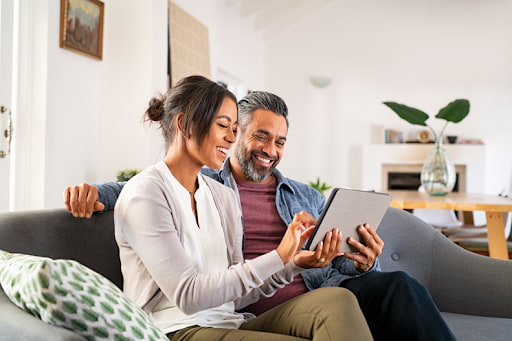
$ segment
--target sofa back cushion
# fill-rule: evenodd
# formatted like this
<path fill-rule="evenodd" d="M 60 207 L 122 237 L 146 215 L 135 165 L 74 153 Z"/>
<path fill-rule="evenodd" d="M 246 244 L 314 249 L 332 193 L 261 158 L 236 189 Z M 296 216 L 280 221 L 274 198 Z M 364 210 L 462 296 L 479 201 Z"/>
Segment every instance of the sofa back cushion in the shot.
<path fill-rule="evenodd" d="M 10 252 L 27 254 L 48 257 L 55 259 L 70 259 L 75 260 L 101 274 L 114 283 L 117 287 L 122 288 L 122 277 L 118 249 L 114 235 L 113 211 L 95 214 L 89 219 L 74 217 L 64 209 L 46 209 L 42 210 L 19 211 L 0 213 L 0 249 Z"/>

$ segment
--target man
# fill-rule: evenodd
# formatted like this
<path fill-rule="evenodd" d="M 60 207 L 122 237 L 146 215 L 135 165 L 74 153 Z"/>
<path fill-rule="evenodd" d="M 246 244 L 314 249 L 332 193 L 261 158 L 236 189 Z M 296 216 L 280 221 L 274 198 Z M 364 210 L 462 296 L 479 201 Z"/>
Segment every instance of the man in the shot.
<path fill-rule="evenodd" d="M 281 98 L 270 93 L 257 91 L 251 93 L 238 102 L 239 116 L 239 135 L 233 147 L 233 156 L 227 159 L 221 170 L 203 169 L 204 173 L 233 189 L 238 195 L 242 209 L 245 236 L 244 255 L 249 259 L 275 248 L 295 213 L 305 210 L 317 218 L 326 202 L 321 194 L 308 185 L 284 177 L 276 168 L 283 156 L 288 129 L 287 106 Z M 363 225 L 357 228 L 365 244 L 349 238 L 348 243 L 360 251 L 335 258 L 330 266 L 305 271 L 290 284 L 271 297 L 263 299 L 247 307 L 247 311 L 259 314 L 280 303 L 307 291 L 326 286 L 339 286 L 347 288 L 355 294 L 376 340 L 455 340 L 426 289 L 415 280 L 403 272 L 381 273 L 377 257 L 382 253 L 383 242 L 371 226 Z M 96 187 L 85 184 L 64 189 L 64 199 L 68 210 L 76 216 L 89 217 L 93 210 L 112 209 L 123 184 L 119 183 L 106 183 Z"/>

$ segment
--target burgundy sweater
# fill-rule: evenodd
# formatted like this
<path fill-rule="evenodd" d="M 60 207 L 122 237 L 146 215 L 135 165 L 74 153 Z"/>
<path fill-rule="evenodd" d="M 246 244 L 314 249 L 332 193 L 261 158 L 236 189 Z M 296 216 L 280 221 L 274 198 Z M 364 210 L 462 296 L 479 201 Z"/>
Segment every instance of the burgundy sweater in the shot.
<path fill-rule="evenodd" d="M 269 184 L 253 184 L 237 180 L 237 183 L 241 201 L 244 224 L 245 242 L 244 259 L 251 259 L 266 253 L 276 248 L 279 244 L 287 228 L 287 227 L 280 217 L 276 207 L 276 184 L 275 179 Z M 244 310 L 258 315 L 290 299 L 308 291 L 301 276 L 297 275 L 292 283 L 279 290 L 271 297 L 261 299 L 257 302 L 247 306 Z"/>

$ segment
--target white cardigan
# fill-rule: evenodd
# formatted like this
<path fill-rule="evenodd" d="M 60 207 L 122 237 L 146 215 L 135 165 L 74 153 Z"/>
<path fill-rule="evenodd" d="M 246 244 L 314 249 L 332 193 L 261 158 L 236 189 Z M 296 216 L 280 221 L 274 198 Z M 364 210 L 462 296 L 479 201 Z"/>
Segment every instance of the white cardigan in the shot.
<path fill-rule="evenodd" d="M 210 190 L 219 213 L 227 248 L 229 268 L 224 271 L 215 273 L 198 273 L 183 247 L 183 213 L 172 194 L 166 172 L 170 172 L 165 163 L 161 162 L 148 168 L 130 180 L 124 187 L 117 202 L 115 210 L 115 227 L 116 239 L 119 246 L 125 293 L 147 312 L 151 311 L 159 301 L 163 294 L 185 314 L 190 314 L 234 301 L 236 310 L 255 302 L 262 296 L 270 296 L 278 289 L 291 282 L 294 276 L 303 270 L 291 262 L 284 267 L 280 258 L 275 250 L 254 259 L 244 261 L 242 250 L 243 229 L 241 222 L 241 212 L 234 192 L 227 187 L 205 176 L 200 175 Z"/>

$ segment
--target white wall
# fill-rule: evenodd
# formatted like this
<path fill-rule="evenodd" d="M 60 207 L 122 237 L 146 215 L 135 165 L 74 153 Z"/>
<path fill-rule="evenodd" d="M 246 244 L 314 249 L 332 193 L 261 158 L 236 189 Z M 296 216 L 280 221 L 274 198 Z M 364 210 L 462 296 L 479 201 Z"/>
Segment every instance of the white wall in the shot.
<path fill-rule="evenodd" d="M 392 100 L 415 106 L 432 114 L 453 99 L 463 97 L 472 101 L 472 111 L 466 120 L 457 125 L 450 125 L 446 132 L 465 138 L 481 138 L 487 145 L 486 188 L 489 193 L 498 193 L 509 181 L 512 164 L 508 129 L 512 124 L 512 63 L 512 46 L 510 42 L 512 2 L 497 0 L 408 1 L 400 0 L 354 2 L 339 0 L 321 9 L 299 24 L 268 41 L 263 40 L 262 33 L 254 30 L 250 19 L 241 19 L 234 6 L 227 6 L 223 0 L 175 0 L 178 5 L 209 27 L 212 79 L 224 72 L 239 80 L 249 89 L 264 89 L 283 96 L 290 108 L 291 125 L 287 150 L 281 169 L 293 178 L 304 181 L 312 180 L 319 176 L 328 183 L 339 186 L 359 187 L 361 183 L 361 146 L 378 141 L 376 132 L 385 128 L 416 130 L 382 105 L 381 101 Z M 20 64 L 20 73 L 37 82 L 20 94 L 25 104 L 20 106 L 19 121 L 27 120 L 24 132 L 18 132 L 19 150 L 31 152 L 32 158 L 23 153 L 18 155 L 19 170 L 17 184 L 21 189 L 16 208 L 62 207 L 61 191 L 65 186 L 82 182 L 100 182 L 114 180 L 117 170 L 134 167 L 143 168 L 160 158 L 162 149 L 159 133 L 141 124 L 141 118 L 149 98 L 166 87 L 167 21 L 167 0 L 144 1 L 144 6 L 137 0 L 105 0 L 104 59 L 97 61 L 58 47 L 60 1 L 40 0 L 22 2 L 33 14 L 27 29 L 32 37 L 25 64 Z M 313 88 L 307 79 L 314 75 L 327 75 L 333 78 L 332 84 L 324 89 Z M 25 141 L 19 138 L 22 133 L 31 137 Z"/>
<path fill-rule="evenodd" d="M 512 31 L 512 2 L 499 0 L 481 1 L 471 0 L 431 1 L 389 0 L 351 1 L 339 0 L 320 10 L 301 24 L 269 41 L 265 47 L 265 85 L 267 89 L 281 95 L 290 107 L 291 124 L 286 154 L 280 168 L 288 175 L 303 181 L 313 180 L 318 176 L 330 184 L 340 186 L 361 187 L 361 146 L 382 141 L 376 132 L 388 127 L 414 132 L 420 129 L 403 121 L 381 103 L 385 101 L 395 101 L 417 107 L 434 116 L 440 108 L 456 98 L 468 98 L 472 105 L 470 114 L 462 123 L 449 125 L 445 133 L 465 138 L 479 138 L 485 142 L 487 154 L 485 188 L 490 194 L 496 194 L 509 184 L 512 168 L 510 129 L 512 122 L 512 47 L 510 35 Z M 316 89 L 309 83 L 308 77 L 324 74 L 333 78 L 332 85 L 323 89 Z M 431 119 L 427 121 L 438 128 L 442 120 Z"/>
<path fill-rule="evenodd" d="M 264 85 L 264 49 L 263 34 L 253 29 L 252 21 L 245 19 L 241 19 L 236 6 L 226 6 L 225 0 L 173 0 L 173 2 L 208 27 L 209 35 L 211 70 L 211 77 L 216 81 L 219 77 L 220 70 L 230 75 L 244 84 L 246 89 L 261 89 Z"/>
<path fill-rule="evenodd" d="M 14 138 L 18 148 L 16 182 L 17 191 L 15 209 L 26 209 L 62 207 L 62 190 L 67 186 L 84 182 L 95 183 L 115 180 L 117 171 L 126 168 L 144 168 L 160 159 L 164 152 L 160 132 L 155 128 L 142 123 L 142 117 L 149 99 L 158 92 L 165 91 L 167 87 L 167 27 L 168 5 L 167 0 L 153 0 L 141 2 L 137 0 L 105 0 L 105 14 L 103 59 L 99 61 L 59 47 L 60 0 L 20 0 L 22 16 L 20 70 L 20 105 L 17 122 L 20 128 Z M 235 9 L 228 9 L 222 0 L 208 1 L 191 0 L 175 2 L 209 27 L 211 54 L 212 78 L 216 79 L 220 71 L 232 76 L 247 88 L 261 88 L 263 84 L 263 42 L 261 34 L 253 31 L 250 24 L 244 22 L 238 17 Z M 245 38 L 255 47 L 238 49 Z"/>
<path fill-rule="evenodd" d="M 16 179 L 17 193 L 15 209 L 62 207 L 62 191 L 66 186 L 83 182 L 95 182 L 115 180 L 117 170 L 128 168 L 142 168 L 155 161 L 153 138 L 148 137 L 150 130 L 140 123 L 148 99 L 158 91 L 165 91 L 167 85 L 166 72 L 167 36 L 167 0 L 148 0 L 143 7 L 137 0 L 110 0 L 105 2 L 105 15 L 103 61 L 96 60 L 59 47 L 59 31 L 60 1 L 41 0 L 36 2 L 23 1 L 20 10 L 22 18 L 20 32 L 20 104 L 17 116 L 18 129 L 14 138 L 17 146 L 16 167 Z"/>
<path fill-rule="evenodd" d="M 60 2 L 50 1 L 48 40 L 48 76 L 46 148 L 45 207 L 62 207 L 61 191 L 64 187 L 85 181 L 94 182 L 115 180 L 117 170 L 128 168 L 143 168 L 156 160 L 151 149 L 150 130 L 140 122 L 150 97 L 159 91 L 165 91 L 167 86 L 166 70 L 167 36 L 167 0 L 148 0 L 143 7 L 137 0 L 111 0 L 105 2 L 105 15 L 103 60 L 99 61 L 59 48 L 58 38 Z"/>

